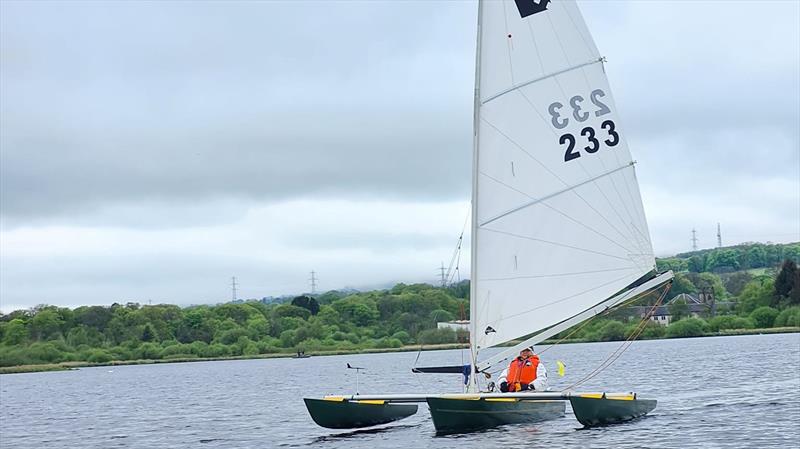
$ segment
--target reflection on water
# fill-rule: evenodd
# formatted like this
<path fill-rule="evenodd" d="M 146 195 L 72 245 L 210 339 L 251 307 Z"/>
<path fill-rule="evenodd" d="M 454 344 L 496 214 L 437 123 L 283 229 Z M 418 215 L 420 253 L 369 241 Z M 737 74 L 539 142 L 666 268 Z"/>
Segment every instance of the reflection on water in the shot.
<path fill-rule="evenodd" d="M 620 425 L 581 430 L 568 405 L 566 417 L 542 423 L 506 426 L 473 433 L 437 437 L 424 403 L 413 417 L 373 429 L 344 432 L 316 427 L 306 411 L 301 397 L 353 392 L 356 379 L 345 363 L 366 367 L 359 380 L 361 393 L 460 392 L 460 375 L 410 374 L 418 353 L 368 354 L 309 358 L 187 363 L 90 368 L 77 371 L 0 375 L 0 448 L 79 447 L 112 448 L 142 447 L 157 448 L 233 447 L 238 448 L 297 447 L 343 448 L 416 447 L 454 448 L 517 445 L 522 441 L 553 447 L 798 447 L 800 414 L 800 334 L 785 334 L 650 341 L 637 342 L 613 365 L 580 389 L 584 390 L 638 391 L 641 397 L 658 397 L 659 407 L 647 418 Z M 562 345 L 542 354 L 555 389 L 562 388 L 589 373 L 619 346 L 619 342 Z M 458 364 L 466 354 L 456 350 L 424 352 L 419 357 L 418 365 Z M 566 378 L 554 375 L 556 359 L 565 360 L 568 369 Z"/>

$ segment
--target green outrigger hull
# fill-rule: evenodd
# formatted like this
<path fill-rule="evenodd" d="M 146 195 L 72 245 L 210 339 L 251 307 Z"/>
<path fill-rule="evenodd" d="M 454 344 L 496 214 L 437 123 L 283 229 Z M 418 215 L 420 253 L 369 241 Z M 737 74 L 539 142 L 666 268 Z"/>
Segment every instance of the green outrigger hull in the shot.
<path fill-rule="evenodd" d="M 305 398 L 304 400 L 308 411 L 315 423 L 323 427 L 335 429 L 348 429 L 368 427 L 387 423 L 399 420 L 415 414 L 419 407 L 415 404 L 394 404 L 383 401 L 358 400 L 354 401 L 343 400 L 337 401 Z"/>
<path fill-rule="evenodd" d="M 566 405 L 564 400 L 544 400 L 530 401 L 508 398 L 455 399 L 428 397 L 427 401 L 436 431 L 440 434 L 466 432 L 495 427 L 506 424 L 527 423 L 534 423 L 564 417 Z"/>
<path fill-rule="evenodd" d="M 641 417 L 655 409 L 658 401 L 647 399 L 637 399 L 635 395 L 613 396 L 607 396 L 603 394 L 584 394 L 582 395 L 572 395 L 569 399 L 574 413 L 577 420 L 586 427 L 590 427 L 621 423 Z"/>

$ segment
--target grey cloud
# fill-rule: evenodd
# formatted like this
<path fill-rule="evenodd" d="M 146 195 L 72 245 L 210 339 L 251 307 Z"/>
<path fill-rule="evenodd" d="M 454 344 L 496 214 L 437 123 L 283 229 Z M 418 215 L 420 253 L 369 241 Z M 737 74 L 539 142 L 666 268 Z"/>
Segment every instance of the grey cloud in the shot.
<path fill-rule="evenodd" d="M 7 221 L 99 209 L 106 203 L 174 198 L 193 201 L 220 195 L 271 200 L 308 194 L 338 195 L 344 192 L 425 199 L 462 196 L 469 190 L 470 98 L 472 63 L 472 6 L 458 3 L 252 3 L 229 5 L 203 3 L 83 3 L 66 7 L 60 3 L 3 4 L 2 133 L 0 160 L 3 214 Z"/>
<path fill-rule="evenodd" d="M 394 281 L 434 280 L 427 266 L 449 256 L 462 220 L 459 215 L 452 235 L 411 227 L 397 231 L 359 226 L 370 218 L 369 200 L 410 204 L 396 219 L 422 223 L 434 214 L 419 203 L 465 201 L 469 196 L 476 2 L 325 2 L 0 2 L 0 225 L 5 245 L 0 273 L 1 306 L 47 302 L 62 304 L 105 303 L 122 299 L 186 302 L 226 300 L 230 275 L 240 276 L 245 296 L 298 292 L 307 287 L 307 270 L 319 269 L 326 288 Z M 688 2 L 618 2 L 580 1 L 586 20 L 603 54 L 625 133 L 635 158 L 657 254 L 687 250 L 692 226 L 702 232 L 703 245 L 713 245 L 716 221 L 722 222 L 724 236 L 741 240 L 800 238 L 800 5 L 796 2 Z M 312 212 L 290 208 L 296 221 L 274 214 L 251 216 L 248 211 L 302 198 L 318 206 L 331 199 L 365 200 L 358 217 L 318 224 Z M 80 237 L 58 252 L 34 245 L 63 235 Z M 107 241 L 116 252 L 101 253 Z M 212 242 L 202 228 L 213 229 Z"/>

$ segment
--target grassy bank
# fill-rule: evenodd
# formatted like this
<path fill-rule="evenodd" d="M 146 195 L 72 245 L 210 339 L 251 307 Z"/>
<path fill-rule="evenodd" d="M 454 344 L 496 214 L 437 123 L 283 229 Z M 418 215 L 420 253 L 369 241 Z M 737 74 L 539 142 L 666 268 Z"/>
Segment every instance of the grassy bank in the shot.
<path fill-rule="evenodd" d="M 179 357 L 159 359 L 117 360 L 100 363 L 94 363 L 86 361 L 74 361 L 48 364 L 22 365 L 7 367 L 0 367 L 0 374 L 8 374 L 53 371 L 62 371 L 88 367 L 172 363 L 217 361 L 286 358 L 294 358 L 296 353 L 273 353 L 256 355 L 240 356 L 210 357 Z M 375 353 L 383 353 L 461 349 L 468 348 L 468 344 L 452 344 L 418 345 L 411 345 L 399 348 L 387 348 L 352 350 L 309 351 L 306 355 L 322 356 Z"/>
<path fill-rule="evenodd" d="M 22 365 L 9 367 L 0 367 L 0 374 L 30 373 L 52 371 L 62 371 L 88 367 L 131 365 L 169 363 L 239 360 L 283 358 L 292 358 L 296 355 L 292 353 L 276 353 L 246 356 L 210 357 L 209 358 L 195 357 L 181 357 L 162 359 L 148 359 L 117 361 L 98 363 L 76 361 L 53 364 Z M 320 356 L 375 353 L 386 353 L 441 350 L 458 349 L 468 349 L 468 344 L 437 344 L 433 345 L 411 345 L 398 348 L 389 348 L 350 350 L 311 351 L 307 355 Z M 778 328 L 750 329 L 733 329 L 707 333 L 698 336 L 707 337 L 768 334 L 791 333 L 800 333 L 800 327 L 782 327 Z M 571 339 L 560 342 L 560 344 L 597 342 L 597 340 Z M 549 345 L 557 343 L 557 340 L 545 340 L 541 345 Z M 513 341 L 504 346 L 513 346 L 519 342 Z M 668 339 L 665 337 L 657 339 Z"/>

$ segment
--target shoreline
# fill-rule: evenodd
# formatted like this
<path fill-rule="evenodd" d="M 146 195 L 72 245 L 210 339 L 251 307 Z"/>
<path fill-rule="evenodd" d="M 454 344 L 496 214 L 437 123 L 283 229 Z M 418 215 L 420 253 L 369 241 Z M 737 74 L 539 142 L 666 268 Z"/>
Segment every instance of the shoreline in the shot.
<path fill-rule="evenodd" d="M 68 371 L 91 367 L 156 364 L 163 363 L 181 363 L 238 360 L 248 360 L 282 358 L 296 358 L 296 353 L 272 353 L 247 356 L 234 356 L 203 358 L 182 358 L 122 360 L 99 363 L 95 363 L 84 361 L 74 361 L 49 364 L 23 365 L 0 367 L 0 374 L 16 374 L 57 371 Z M 449 343 L 445 344 L 425 345 L 410 345 L 399 348 L 383 348 L 352 350 L 307 351 L 307 355 L 316 357 L 338 355 L 405 352 L 426 351 L 456 349 L 466 349 L 470 346 L 465 343 Z M 793 333 L 800 333 L 800 327 L 782 327 L 780 328 L 748 329 L 731 329 L 702 335 L 694 337 L 660 338 L 638 340 L 640 341 L 674 339 L 683 338 L 715 337 L 749 335 Z M 560 342 L 560 344 L 603 342 L 596 340 L 573 339 Z M 553 345 L 558 340 L 544 340 L 540 345 Z M 499 347 L 511 347 L 520 341 L 512 341 Z"/>

